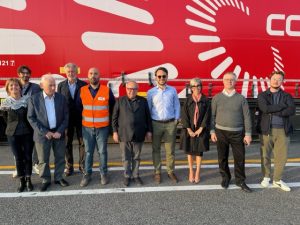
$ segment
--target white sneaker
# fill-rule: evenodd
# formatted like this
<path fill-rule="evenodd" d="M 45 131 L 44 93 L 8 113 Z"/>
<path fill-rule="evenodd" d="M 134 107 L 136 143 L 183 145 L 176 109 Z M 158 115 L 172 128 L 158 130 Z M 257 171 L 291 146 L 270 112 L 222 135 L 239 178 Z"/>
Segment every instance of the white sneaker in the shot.
<path fill-rule="evenodd" d="M 39 175 L 39 173 L 38 164 L 34 164 L 33 169 L 32 167 L 33 172 Z"/>
<path fill-rule="evenodd" d="M 277 182 L 273 181 L 273 187 L 275 187 L 279 188 L 284 191 L 291 191 L 291 189 L 286 183 L 281 180 L 279 181 L 275 181 Z"/>
<path fill-rule="evenodd" d="M 17 175 L 17 170 L 14 170 L 13 174 L 12 172 L 12 177 L 15 178 L 19 175 Z"/>
<path fill-rule="evenodd" d="M 265 188 L 267 188 L 269 186 L 270 182 L 270 178 L 268 177 L 264 177 L 261 183 L 261 186 Z"/>

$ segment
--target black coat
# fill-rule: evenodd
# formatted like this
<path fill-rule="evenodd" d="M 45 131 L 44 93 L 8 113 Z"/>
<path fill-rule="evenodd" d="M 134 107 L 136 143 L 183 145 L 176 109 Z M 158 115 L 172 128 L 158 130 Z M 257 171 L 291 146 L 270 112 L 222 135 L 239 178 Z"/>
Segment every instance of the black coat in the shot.
<path fill-rule="evenodd" d="M 71 125 L 75 123 L 81 124 L 82 120 L 82 115 L 81 108 L 77 106 L 78 99 L 81 97 L 79 96 L 80 92 L 79 91 L 81 87 L 82 87 L 88 84 L 86 82 L 79 79 L 77 79 L 75 91 L 74 95 L 74 99 L 73 99 L 69 90 L 68 81 L 68 79 L 66 79 L 58 84 L 57 91 L 59 93 L 65 96 L 69 110 L 69 124 Z"/>
<path fill-rule="evenodd" d="M 289 93 L 279 90 L 280 97 L 279 100 L 278 104 L 273 104 L 272 94 L 269 88 L 268 90 L 263 92 L 258 95 L 258 105 L 260 112 L 259 111 L 258 124 L 258 132 L 266 135 L 270 133 L 272 115 L 276 115 L 282 117 L 284 124 L 284 128 L 286 135 L 288 135 L 292 133 L 293 129 L 292 125 L 290 121 L 290 116 L 293 116 L 295 113 L 295 106 L 294 101 L 292 97 Z"/>
<path fill-rule="evenodd" d="M 194 118 L 195 104 L 191 95 L 185 100 L 182 110 L 182 115 L 181 120 L 183 127 L 181 134 L 181 148 L 188 153 L 192 151 L 193 152 L 203 152 L 209 150 L 210 126 L 211 111 L 210 106 L 209 100 L 207 99 L 205 95 L 202 95 L 199 102 L 197 103 L 200 112 L 196 128 L 193 121 Z M 199 137 L 191 138 L 187 132 L 187 128 L 191 128 L 194 132 L 201 127 L 203 128 L 202 132 Z"/>
<path fill-rule="evenodd" d="M 5 134 L 9 136 L 13 136 L 16 132 L 20 135 L 28 134 L 33 133 L 33 131 L 27 119 L 27 108 L 22 107 L 16 110 L 11 110 L 5 111 L 4 115 L 7 125 L 6 129 Z M 23 125 L 19 126 L 17 126 L 21 124 Z"/>
<path fill-rule="evenodd" d="M 145 139 L 146 132 L 152 132 L 152 122 L 150 113 L 146 99 L 140 96 L 136 96 L 136 105 L 133 109 L 131 106 L 129 100 L 127 96 L 122 96 L 124 97 L 119 98 L 114 107 L 112 118 L 112 124 L 113 132 L 117 132 L 119 136 L 120 141 L 123 142 L 133 141 L 136 142 L 143 142 Z"/>

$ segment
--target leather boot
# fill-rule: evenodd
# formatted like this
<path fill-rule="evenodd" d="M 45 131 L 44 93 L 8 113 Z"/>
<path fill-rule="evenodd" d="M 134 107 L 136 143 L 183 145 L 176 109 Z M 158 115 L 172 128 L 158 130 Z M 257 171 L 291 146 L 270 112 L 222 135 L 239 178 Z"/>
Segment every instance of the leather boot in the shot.
<path fill-rule="evenodd" d="M 25 178 L 23 177 L 20 178 L 20 183 L 18 188 L 17 191 L 18 193 L 19 191 L 19 193 L 24 191 L 26 185 L 25 184 Z"/>
<path fill-rule="evenodd" d="M 28 192 L 33 190 L 33 186 L 31 182 L 31 177 L 26 177 L 26 187 Z"/>

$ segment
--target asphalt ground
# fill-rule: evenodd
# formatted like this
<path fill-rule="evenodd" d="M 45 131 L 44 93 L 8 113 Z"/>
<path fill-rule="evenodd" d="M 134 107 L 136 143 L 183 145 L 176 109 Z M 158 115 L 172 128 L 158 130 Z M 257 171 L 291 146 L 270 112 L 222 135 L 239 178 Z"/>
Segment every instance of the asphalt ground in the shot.
<path fill-rule="evenodd" d="M 188 173 L 186 157 L 182 151 L 176 148 L 176 173 L 180 180 L 178 184 L 171 183 L 164 169 L 162 184 L 158 185 L 153 182 L 153 169 L 151 159 L 151 143 L 146 143 L 143 148 L 140 175 L 144 182 L 144 186 L 140 187 L 133 183 L 127 189 L 123 185 L 123 174 L 120 151 L 118 144 L 109 144 L 108 148 L 109 156 L 109 171 L 110 183 L 102 187 L 99 182 L 99 173 L 97 167 L 98 157 L 95 153 L 93 180 L 87 187 L 83 188 L 79 186 L 82 175 L 78 172 L 66 179 L 71 185 L 65 188 L 52 184 L 47 192 L 43 193 L 39 192 L 40 179 L 37 175 L 33 175 L 32 180 L 35 188 L 34 192 L 15 193 L 19 181 L 10 177 L 14 167 L 12 154 L 8 146 L 3 143 L 0 147 L 0 224 L 34 224 L 180 224 L 267 224 L 300 225 L 300 140 L 296 134 L 292 139 L 289 151 L 289 158 L 283 178 L 292 188 L 292 192 L 284 192 L 275 188 L 265 188 L 260 187 L 261 176 L 259 146 L 257 139 L 251 146 L 246 148 L 246 167 L 247 183 L 255 191 L 249 194 L 243 192 L 234 185 L 234 175 L 229 190 L 223 190 L 220 186 L 220 176 L 218 171 L 216 146 L 212 143 L 210 151 L 204 154 L 201 172 L 201 182 L 197 185 L 189 183 L 187 179 Z M 75 158 L 78 157 L 75 144 Z M 229 158 L 232 160 L 232 153 Z"/>

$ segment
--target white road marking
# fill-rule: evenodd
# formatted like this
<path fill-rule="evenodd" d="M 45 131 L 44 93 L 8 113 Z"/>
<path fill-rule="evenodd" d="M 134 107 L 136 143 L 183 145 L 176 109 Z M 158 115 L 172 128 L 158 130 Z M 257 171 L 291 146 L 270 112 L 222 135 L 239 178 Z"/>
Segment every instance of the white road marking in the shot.
<path fill-rule="evenodd" d="M 223 188 L 219 185 L 188 185 L 186 186 L 180 186 L 148 187 L 143 187 L 121 188 L 115 188 L 84 190 L 72 190 L 58 191 L 38 192 L 34 192 L 12 193 L 11 192 L 5 193 L 0 193 L 0 198 L 6 198 L 29 197 L 51 197 L 56 196 L 89 195 L 109 194 L 128 193 L 140 193 L 159 192 L 182 191 L 193 191 L 216 190 L 222 190 Z M 258 189 L 264 188 L 259 184 L 248 184 L 249 188 Z M 300 182 L 294 182 L 287 184 L 291 187 L 300 187 Z M 228 189 L 230 190 L 241 189 L 235 185 L 230 185 Z M 275 188 L 270 186 L 269 188 Z"/>

